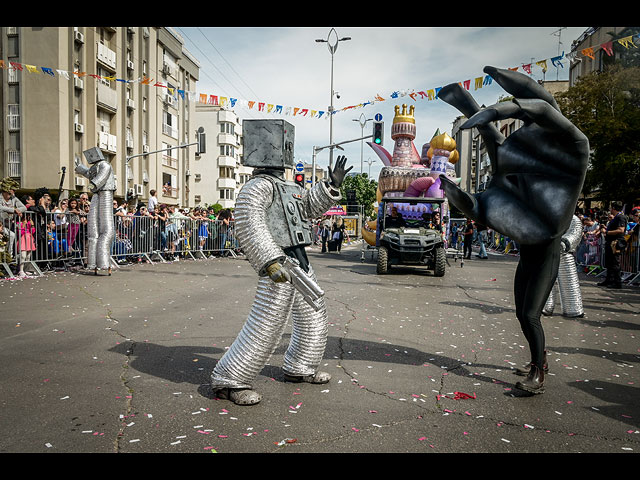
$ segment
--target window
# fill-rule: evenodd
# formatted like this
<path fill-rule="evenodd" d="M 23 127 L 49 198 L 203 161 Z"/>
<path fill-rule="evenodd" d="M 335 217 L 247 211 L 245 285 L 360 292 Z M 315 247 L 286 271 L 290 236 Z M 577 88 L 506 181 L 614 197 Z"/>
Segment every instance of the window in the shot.
<path fill-rule="evenodd" d="M 232 189 L 221 189 L 220 192 L 220 199 L 223 200 L 233 200 L 234 198 L 234 190 Z"/>
<path fill-rule="evenodd" d="M 231 145 L 220 145 L 220 155 L 225 156 L 229 156 L 234 157 L 235 150 L 233 146 Z"/>
<path fill-rule="evenodd" d="M 221 123 L 220 124 L 220 131 L 221 133 L 234 134 L 234 129 L 235 125 L 232 123 L 227 122 L 223 122 Z"/>
<path fill-rule="evenodd" d="M 222 178 L 234 178 L 234 169 L 230 167 L 219 167 L 219 177 Z"/>

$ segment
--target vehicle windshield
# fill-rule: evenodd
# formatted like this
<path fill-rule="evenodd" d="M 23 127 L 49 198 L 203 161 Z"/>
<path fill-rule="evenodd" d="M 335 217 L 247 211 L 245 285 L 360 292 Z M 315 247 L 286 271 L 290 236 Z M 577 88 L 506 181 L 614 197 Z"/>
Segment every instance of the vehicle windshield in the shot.
<path fill-rule="evenodd" d="M 398 228 L 402 227 L 409 228 L 427 228 L 442 231 L 441 203 L 415 202 L 389 202 L 385 204 L 384 213 L 384 228 Z"/>

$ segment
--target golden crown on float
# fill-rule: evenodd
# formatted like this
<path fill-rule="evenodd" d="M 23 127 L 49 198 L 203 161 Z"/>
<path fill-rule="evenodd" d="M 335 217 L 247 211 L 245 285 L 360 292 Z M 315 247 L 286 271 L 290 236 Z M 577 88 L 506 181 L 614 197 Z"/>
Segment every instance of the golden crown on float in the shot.
<path fill-rule="evenodd" d="M 392 124 L 391 131 L 391 138 L 394 140 L 400 136 L 406 136 L 414 138 L 416 137 L 416 130 L 414 114 L 415 106 L 411 105 L 409 108 L 409 112 L 407 112 L 407 104 L 402 104 L 402 112 L 400 112 L 400 106 L 396 105 L 394 108 L 395 114 Z"/>

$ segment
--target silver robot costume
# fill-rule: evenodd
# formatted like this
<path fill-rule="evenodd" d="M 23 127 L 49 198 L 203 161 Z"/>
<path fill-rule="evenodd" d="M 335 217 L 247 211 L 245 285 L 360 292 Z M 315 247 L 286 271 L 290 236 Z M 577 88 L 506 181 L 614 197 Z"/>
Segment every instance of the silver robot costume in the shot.
<path fill-rule="evenodd" d="M 116 189 L 115 179 L 111 165 L 105 158 L 99 148 L 96 147 L 82 152 L 90 165 L 90 167 L 86 167 L 76 160 L 75 172 L 86 177 L 90 180 L 93 194 L 87 219 L 87 269 L 102 269 L 110 269 L 110 253 L 115 234 L 113 215 L 113 193 Z"/>
<path fill-rule="evenodd" d="M 333 172 L 329 170 L 331 183 L 323 181 L 308 190 L 284 179 L 284 167 L 293 167 L 293 126 L 282 120 L 246 120 L 243 124 L 244 148 L 245 155 L 243 164 L 254 167 L 254 176 L 243 186 L 236 200 L 235 214 L 236 236 L 249 262 L 259 277 L 256 295 L 246 323 L 229 349 L 218 362 L 211 376 L 212 389 L 239 404 L 255 404 L 262 398 L 251 390 L 255 379 L 279 344 L 289 318 L 293 321 L 292 335 L 284 357 L 283 368 L 286 379 L 314 378 L 324 353 L 328 333 L 327 314 L 321 290 L 317 288 L 315 302 L 299 290 L 291 277 L 301 268 L 308 284 L 314 285 L 316 277 L 306 257 L 304 247 L 313 243 L 308 220 L 319 217 L 341 198 L 339 187 L 344 177 L 344 159 L 339 159 Z M 233 397 L 229 392 L 243 389 L 258 396 L 246 402 Z"/>
<path fill-rule="evenodd" d="M 581 317 L 584 313 L 581 293 L 574 253 L 582 237 L 582 224 L 580 220 L 577 216 L 573 216 L 571 223 L 568 229 L 562 237 L 562 250 L 558 271 L 557 279 L 545 305 L 542 313 L 546 315 L 551 315 L 554 309 L 557 297 L 559 297 L 562 310 L 562 315 L 568 317 Z"/>

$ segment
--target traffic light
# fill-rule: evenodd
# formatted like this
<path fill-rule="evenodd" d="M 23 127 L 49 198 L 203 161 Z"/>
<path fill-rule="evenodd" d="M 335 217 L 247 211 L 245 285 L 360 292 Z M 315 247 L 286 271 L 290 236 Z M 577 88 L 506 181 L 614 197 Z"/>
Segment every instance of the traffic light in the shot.
<path fill-rule="evenodd" d="M 373 143 L 379 146 L 383 146 L 384 128 L 384 122 L 380 121 L 375 121 L 373 124 Z"/>
<path fill-rule="evenodd" d="M 206 153 L 206 139 L 205 135 L 204 130 L 201 126 L 196 134 L 197 140 L 197 144 L 196 155 L 200 155 L 204 153 Z"/>
<path fill-rule="evenodd" d="M 294 179 L 295 183 L 300 186 L 300 187 L 305 188 L 305 175 L 302 173 L 296 173 Z"/>

